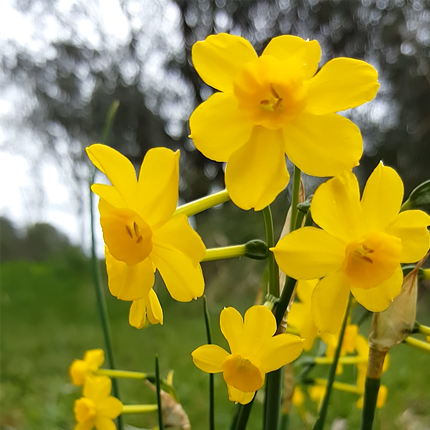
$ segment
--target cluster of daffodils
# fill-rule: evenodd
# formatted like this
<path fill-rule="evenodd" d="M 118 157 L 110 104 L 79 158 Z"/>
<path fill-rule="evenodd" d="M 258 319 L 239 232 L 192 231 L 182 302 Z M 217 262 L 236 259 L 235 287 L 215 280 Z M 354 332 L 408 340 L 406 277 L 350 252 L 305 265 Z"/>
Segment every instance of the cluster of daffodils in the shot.
<path fill-rule="evenodd" d="M 106 376 L 99 376 L 95 374 L 104 361 L 104 352 L 100 349 L 86 351 L 83 360 L 74 360 L 69 370 L 70 376 L 74 385 L 83 385 L 83 397 L 75 401 L 74 411 L 77 422 L 74 430 L 90 430 L 95 427 L 98 430 L 111 430 L 116 428 L 113 419 L 117 418 L 121 413 L 123 409 L 123 405 L 120 400 L 110 395 L 112 386 L 111 379 Z"/>
<path fill-rule="evenodd" d="M 403 281 L 402 264 L 418 262 L 428 252 L 430 216 L 420 210 L 403 210 L 403 182 L 392 168 L 379 164 L 368 179 L 361 198 L 358 181 L 352 169 L 358 165 L 363 151 L 362 137 L 357 125 L 338 113 L 373 100 L 379 87 L 376 70 L 367 62 L 345 58 L 333 59 L 318 70 L 321 52 L 318 41 L 307 41 L 295 36 L 280 36 L 271 40 L 260 56 L 243 37 L 220 33 L 197 43 L 192 48 L 192 59 L 197 72 L 205 83 L 218 91 L 197 107 L 190 118 L 190 136 L 196 148 L 211 160 L 226 163 L 225 177 L 226 191 L 221 197 L 210 196 L 177 208 L 179 177 L 179 153 L 165 148 L 152 148 L 146 154 L 138 174 L 130 161 L 114 149 L 100 144 L 91 145 L 86 151 L 94 166 L 105 174 L 111 185 L 93 184 L 92 191 L 99 196 L 100 221 L 103 232 L 109 291 L 118 299 L 131 302 L 129 323 L 136 328 L 163 322 L 163 312 L 154 288 L 154 273 L 158 271 L 173 299 L 186 303 L 203 295 L 204 283 L 200 262 L 246 255 L 245 246 L 207 250 L 199 235 L 190 225 L 187 218 L 229 199 L 241 209 L 267 212 L 268 207 L 286 187 L 290 179 L 286 156 L 295 168 L 290 231 L 277 243 L 270 243 L 269 231 L 265 247 L 271 273 L 277 273 L 276 264 L 287 277 L 285 288 L 270 275 L 267 291 L 271 296 L 263 303 L 250 307 L 243 316 L 233 307 L 224 308 L 220 316 L 220 328 L 229 345 L 229 351 L 214 344 L 202 345 L 191 353 L 194 364 L 206 373 L 221 373 L 226 383 L 230 400 L 243 405 L 251 404 L 256 392 L 264 386 L 267 373 L 277 379 L 275 371 L 296 360 L 304 350 L 309 352 L 318 336 L 327 346 L 323 356 L 316 357 L 312 364 L 332 362 L 339 375 L 344 364 L 357 365 L 357 381 L 351 389 L 360 396 L 357 404 L 362 405 L 369 351 L 367 341 L 350 321 L 349 303 L 352 298 L 370 312 L 383 312 L 401 292 Z M 75 383 L 84 383 L 84 397 L 76 402 L 77 430 L 89 430 L 94 424 L 99 430 L 112 429 L 112 419 L 121 412 L 121 403 L 110 396 L 110 383 L 106 377 L 93 375 L 101 364 L 99 354 L 89 353 L 88 357 L 73 364 L 70 372 Z M 314 192 L 304 227 L 298 221 L 297 202 L 301 172 L 318 177 L 331 177 Z M 341 387 L 340 382 L 313 380 L 312 398 L 325 397 L 329 387 Z M 381 387 L 377 406 L 384 403 L 387 389 Z M 296 387 L 293 403 L 301 403 L 300 387 Z M 287 333 L 282 324 L 288 306 Z M 298 300 L 294 301 L 296 279 Z"/>

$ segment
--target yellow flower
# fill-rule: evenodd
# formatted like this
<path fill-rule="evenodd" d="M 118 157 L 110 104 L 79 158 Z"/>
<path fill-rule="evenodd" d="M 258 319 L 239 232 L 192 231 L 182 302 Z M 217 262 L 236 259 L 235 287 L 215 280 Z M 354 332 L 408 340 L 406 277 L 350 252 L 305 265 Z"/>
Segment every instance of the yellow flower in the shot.
<path fill-rule="evenodd" d="M 358 302 L 372 312 L 379 312 L 387 308 L 401 290 L 403 275 L 400 263 L 412 263 L 422 258 L 428 250 L 430 241 L 427 227 L 430 223 L 430 216 L 419 210 L 412 210 L 399 213 L 403 197 L 403 184 L 397 173 L 391 168 L 383 166 L 381 162 L 369 178 L 360 201 L 360 194 L 358 182 L 352 172 L 344 172 L 323 184 L 316 190 L 311 206 L 314 221 L 323 229 L 305 227 L 287 235 L 272 249 L 279 266 L 285 273 L 295 279 L 309 279 L 322 278 L 316 286 L 312 296 L 312 311 L 315 323 L 319 330 L 334 333 L 339 329 L 345 312 L 350 291 Z"/>
<path fill-rule="evenodd" d="M 163 312 L 157 296 L 152 287 L 148 295 L 148 296 L 138 300 L 134 300 L 130 308 L 129 319 L 130 325 L 138 329 L 139 329 L 145 326 L 147 318 L 151 324 L 163 324 Z"/>
<path fill-rule="evenodd" d="M 318 330 L 314 323 L 311 311 L 311 299 L 313 291 L 318 281 L 316 280 L 312 280 L 310 281 L 299 281 L 297 284 L 297 295 L 300 300 L 300 302 L 295 301 L 292 306 L 287 318 L 288 325 L 299 329 L 300 336 L 305 340 L 303 346 L 305 351 L 309 351 L 312 347 L 315 339 L 318 333 Z"/>
<path fill-rule="evenodd" d="M 73 430 L 91 430 L 94 426 L 98 430 L 114 430 L 117 428 L 112 420 L 121 414 L 123 406 L 120 400 L 110 395 L 111 389 L 111 380 L 105 376 L 91 376 L 86 379 L 83 391 L 83 397 L 75 401 L 74 409 L 75 417 L 78 423 Z"/>
<path fill-rule="evenodd" d="M 275 317 L 269 309 L 264 306 L 252 306 L 245 314 L 244 320 L 238 311 L 231 307 L 223 309 L 220 316 L 220 325 L 222 333 L 229 343 L 231 353 L 216 345 L 204 345 L 193 351 L 192 355 L 194 363 L 198 368 L 208 373 L 222 373 L 228 388 L 230 400 L 244 404 L 249 403 L 252 399 L 256 391 L 262 387 L 266 373 L 274 371 L 296 359 L 301 353 L 303 349 L 303 340 L 297 336 L 285 333 L 275 336 L 277 328 Z"/>
<path fill-rule="evenodd" d="M 70 377 L 74 385 L 83 385 L 87 377 L 98 370 L 104 361 L 104 351 L 101 349 L 94 349 L 86 351 L 83 360 L 77 359 L 73 361 L 69 369 Z"/>
<path fill-rule="evenodd" d="M 196 70 L 205 83 L 220 91 L 212 96 L 195 110 L 190 119 L 191 136 L 197 149 L 210 159 L 227 163 L 225 176 L 226 186 L 233 202 L 243 209 L 261 210 L 273 201 L 288 183 L 289 179 L 285 161 L 285 153 L 292 162 L 307 174 L 315 176 L 332 176 L 357 165 L 362 154 L 362 140 L 359 130 L 350 120 L 334 113 L 360 105 L 373 99 L 379 87 L 376 70 L 369 64 L 355 59 L 339 58 L 330 61 L 316 74 L 322 51 L 317 41 L 307 41 L 295 36 L 282 36 L 272 39 L 259 58 L 250 43 L 242 37 L 226 34 L 218 34 L 196 43 L 192 49 L 192 58 Z"/>
<path fill-rule="evenodd" d="M 121 300 L 134 301 L 148 297 L 154 282 L 154 270 L 158 269 L 171 295 L 175 300 L 186 302 L 201 296 L 204 289 L 204 280 L 199 262 L 205 254 L 205 246 L 198 235 L 189 224 L 186 215 L 172 216 L 176 208 L 178 196 L 179 170 L 179 152 L 174 152 L 166 148 L 155 148 L 148 151 L 142 163 L 138 179 L 133 165 L 128 159 L 115 150 L 105 145 L 96 144 L 87 148 L 87 154 L 96 167 L 106 174 L 112 185 L 96 184 L 92 186 L 93 192 L 100 196 L 99 211 L 104 240 L 109 289 L 112 294 Z"/>

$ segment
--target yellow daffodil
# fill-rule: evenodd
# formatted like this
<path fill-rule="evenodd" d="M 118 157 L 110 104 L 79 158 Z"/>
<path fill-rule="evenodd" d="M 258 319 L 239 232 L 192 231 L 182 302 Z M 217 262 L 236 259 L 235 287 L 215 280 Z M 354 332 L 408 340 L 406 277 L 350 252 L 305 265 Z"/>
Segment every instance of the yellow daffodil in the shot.
<path fill-rule="evenodd" d="M 362 139 L 358 128 L 348 119 L 335 113 L 360 105 L 373 99 L 379 87 L 376 70 L 370 65 L 360 60 L 341 58 L 332 59 L 316 74 L 322 51 L 316 40 L 308 41 L 295 36 L 282 36 L 272 39 L 259 57 L 249 42 L 242 37 L 226 34 L 218 34 L 196 43 L 192 49 L 192 59 L 196 70 L 205 83 L 220 91 L 213 95 L 196 109 L 190 119 L 191 137 L 197 149 L 210 159 L 227 163 L 225 176 L 226 186 L 233 202 L 241 208 L 260 210 L 272 202 L 288 183 L 289 177 L 286 167 L 285 153 L 292 162 L 307 174 L 315 176 L 332 176 L 357 165 L 362 154 Z"/>
<path fill-rule="evenodd" d="M 230 400 L 243 404 L 250 403 L 256 391 L 262 387 L 266 373 L 274 371 L 296 359 L 301 353 L 303 349 L 303 340 L 297 336 L 290 334 L 282 334 L 275 336 L 277 326 L 275 318 L 271 311 L 264 306 L 253 306 L 246 311 L 244 320 L 240 313 L 232 307 L 226 308 L 220 314 L 220 325 L 222 333 L 229 343 L 231 353 L 216 345 L 204 345 L 193 351 L 192 355 L 194 363 L 198 368 L 208 373 L 223 373 L 224 379 L 228 386 Z"/>
<path fill-rule="evenodd" d="M 130 325 L 138 329 L 139 329 L 145 326 L 147 319 L 152 324 L 163 324 L 163 312 L 156 293 L 151 287 L 151 289 L 148 296 L 138 300 L 134 300 L 130 308 L 129 319 Z"/>
<path fill-rule="evenodd" d="M 318 330 L 314 323 L 311 311 L 311 299 L 313 291 L 318 282 L 317 280 L 303 281 L 305 280 L 297 282 L 297 295 L 300 300 L 300 302 L 295 301 L 292 306 L 287 318 L 288 325 L 297 328 L 299 331 L 300 335 L 304 340 L 303 346 L 305 351 L 309 351 L 312 347 L 315 339 L 318 333 Z"/>
<path fill-rule="evenodd" d="M 83 391 L 83 397 L 75 401 L 74 409 L 75 417 L 78 423 L 73 430 L 90 430 L 94 427 L 98 430 L 114 430 L 117 428 L 112 420 L 121 414 L 123 406 L 120 400 L 110 395 L 111 389 L 111 380 L 105 376 L 91 376 L 86 379 Z"/>
<path fill-rule="evenodd" d="M 74 385 L 83 385 L 87 377 L 97 371 L 104 362 L 104 351 L 101 349 L 94 349 L 86 351 L 83 360 L 77 359 L 73 361 L 69 369 L 70 377 Z"/>
<path fill-rule="evenodd" d="M 312 311 L 315 323 L 319 330 L 334 333 L 339 329 L 345 312 L 350 291 L 358 302 L 372 312 L 379 312 L 387 308 L 400 291 L 403 279 L 403 275 L 400 263 L 412 263 L 421 259 L 428 250 L 430 241 L 427 227 L 430 223 L 430 216 L 419 210 L 410 210 L 399 213 L 403 197 L 403 184 L 397 173 L 391 168 L 383 166 L 381 162 L 369 178 L 360 201 L 360 193 L 357 179 L 352 172 L 345 171 L 320 186 L 316 191 L 311 204 L 313 219 L 322 229 L 307 227 L 294 231 L 286 236 L 272 249 L 279 266 L 285 273 L 295 279 L 309 279 L 322 278 L 316 286 L 312 296 Z"/>
<path fill-rule="evenodd" d="M 155 148 L 148 151 L 142 163 L 138 179 L 133 165 L 128 159 L 115 150 L 105 145 L 96 144 L 87 148 L 87 154 L 96 167 L 108 177 L 112 185 L 96 184 L 92 186 L 93 192 L 100 196 L 99 211 L 104 240 L 109 289 L 114 296 L 122 300 L 131 301 L 147 298 L 154 283 L 154 270 L 158 269 L 171 295 L 175 300 L 186 302 L 201 296 L 204 289 L 204 280 L 199 262 L 205 254 L 205 246 L 198 235 L 189 224 L 186 215 L 172 216 L 176 208 L 178 196 L 179 170 L 179 152 L 174 152 L 166 148 Z"/>

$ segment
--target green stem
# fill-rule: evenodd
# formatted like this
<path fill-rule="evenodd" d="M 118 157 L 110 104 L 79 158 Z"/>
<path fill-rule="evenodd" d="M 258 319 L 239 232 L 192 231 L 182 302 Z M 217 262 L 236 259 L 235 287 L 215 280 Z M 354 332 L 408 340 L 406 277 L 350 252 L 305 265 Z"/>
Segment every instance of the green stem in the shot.
<path fill-rule="evenodd" d="M 411 346 L 426 352 L 430 352 L 430 343 L 425 342 L 414 338 L 409 336 L 403 342 Z"/>
<path fill-rule="evenodd" d="M 245 430 L 251 411 L 255 396 L 254 397 L 254 398 L 248 403 L 244 405 L 240 404 L 239 406 L 237 415 L 235 417 L 235 426 L 231 429 L 238 430 Z"/>
<path fill-rule="evenodd" d="M 246 257 L 252 259 L 260 260 L 268 258 L 273 253 L 270 253 L 267 244 L 260 240 L 256 239 L 249 241 L 245 244 L 223 247 L 215 248 L 211 248 L 206 250 L 206 254 L 202 261 L 203 262 L 234 258 L 245 256 Z"/>
<path fill-rule="evenodd" d="M 347 307 L 341 328 L 337 345 L 333 359 L 333 362 L 330 368 L 326 391 L 325 394 L 318 418 L 313 429 L 314 430 L 322 430 L 324 426 L 325 421 L 330 399 L 332 389 L 335 378 L 336 372 L 346 327 L 351 303 L 351 294 L 348 299 Z"/>
<path fill-rule="evenodd" d="M 401 207 L 400 212 L 404 212 L 403 211 L 411 209 L 412 207 L 411 201 L 408 199 L 409 200 L 405 201 Z"/>
<path fill-rule="evenodd" d="M 162 413 L 161 391 L 161 384 L 159 370 L 159 364 L 158 355 L 156 355 L 155 358 L 155 367 L 156 385 L 157 403 L 158 409 L 157 407 L 158 413 L 158 420 L 159 430 L 164 430 L 163 418 Z"/>
<path fill-rule="evenodd" d="M 179 206 L 173 215 L 184 214 L 190 217 L 213 207 L 231 200 L 226 189 L 219 192 L 209 195 L 202 198 L 186 204 Z"/>
<path fill-rule="evenodd" d="M 127 371 L 111 369 L 99 369 L 94 373 L 97 375 L 103 375 L 107 376 L 111 378 L 115 378 L 136 379 L 147 379 L 152 377 L 153 376 L 142 372 Z"/>
<path fill-rule="evenodd" d="M 334 381 L 333 385 L 333 389 L 340 391 L 348 392 L 350 393 L 362 395 L 364 391 L 355 385 L 339 382 Z M 315 378 L 314 381 L 317 385 L 327 386 L 328 384 L 328 380 L 319 378 Z"/>
<path fill-rule="evenodd" d="M 298 211 L 297 206 L 299 202 L 299 198 L 301 178 L 301 170 L 296 166 L 294 166 L 293 183 L 292 197 L 291 204 L 291 209 L 290 228 L 290 232 L 292 232 L 296 229 L 296 225 L 297 211 Z"/>
<path fill-rule="evenodd" d="M 429 336 L 430 336 L 430 327 L 425 326 L 418 323 L 417 324 L 418 332 L 424 335 Z"/>
<path fill-rule="evenodd" d="M 214 374 L 209 373 L 209 430 L 215 430 L 215 417 L 214 394 Z M 205 295 L 203 295 L 203 307 L 207 337 L 207 343 L 211 345 L 211 334 L 210 317 L 208 309 L 207 300 Z"/>
<path fill-rule="evenodd" d="M 116 369 L 112 344 L 112 339 L 109 319 L 104 291 L 102 286 L 100 270 L 96 253 L 96 247 L 94 223 L 94 212 L 93 205 L 94 201 L 93 194 L 90 189 L 90 211 L 91 233 L 91 260 L 93 280 L 95 288 L 99 313 L 102 324 L 107 356 L 107 362 L 110 368 Z M 106 119 L 100 142 L 106 145 L 119 105 L 119 101 L 114 101 L 110 107 Z M 112 383 L 113 392 L 114 396 L 120 399 L 118 384 L 115 378 Z M 122 430 L 123 426 L 122 418 L 121 415 L 117 417 L 119 430 Z M 94 182 L 96 170 L 94 167 L 91 179 L 90 188 Z"/>
<path fill-rule="evenodd" d="M 100 268 L 96 254 L 96 246 L 94 222 L 93 195 L 90 189 L 90 211 L 91 233 L 91 262 L 93 282 L 95 289 L 98 309 L 101 320 L 105 343 L 108 366 L 113 370 L 116 369 L 112 343 L 111 331 L 108 312 L 103 288 L 101 280 Z M 112 382 L 112 386 L 113 394 L 116 398 L 120 399 L 118 384 L 117 380 L 113 379 Z M 118 426 L 119 430 L 122 430 L 123 426 L 121 415 L 118 418 Z M 95 169 L 94 167 L 90 185 L 94 183 L 95 173 Z"/>
<path fill-rule="evenodd" d="M 430 280 L 430 269 L 420 269 L 420 270 L 422 273 L 422 278 L 419 279 L 421 280 Z"/>
<path fill-rule="evenodd" d="M 264 412 L 264 429 L 278 429 L 282 387 L 282 368 L 278 370 L 267 374 L 265 391 Z M 273 297 L 278 298 L 280 294 L 279 281 L 279 270 L 273 253 L 270 253 L 268 259 L 268 269 L 269 273 L 268 292 Z M 266 233 L 266 241 L 269 248 L 274 247 L 275 243 L 273 223 L 273 219 L 270 206 L 267 206 L 263 211 L 265 229 Z M 274 422 L 276 423 L 274 427 Z"/>
<path fill-rule="evenodd" d="M 364 399 L 361 425 L 360 430 L 372 430 L 377 401 L 380 385 L 380 378 L 377 379 L 366 377 L 365 386 Z"/>
<path fill-rule="evenodd" d="M 121 414 L 138 414 L 154 412 L 158 410 L 158 406 L 155 404 L 148 404 L 146 405 L 123 405 L 123 408 Z"/>
<path fill-rule="evenodd" d="M 213 261 L 224 259 L 228 259 L 233 258 L 245 256 L 246 252 L 246 245 L 244 244 L 242 245 L 237 245 L 225 247 L 213 248 L 207 249 L 205 257 L 202 260 L 202 262 Z"/>
<path fill-rule="evenodd" d="M 294 278 L 286 277 L 285 283 L 278 305 L 277 304 L 275 315 L 278 327 L 281 323 L 284 315 L 290 302 L 292 296 L 294 292 L 295 286 L 297 281 Z"/>
<path fill-rule="evenodd" d="M 268 284 L 268 293 L 274 297 L 278 298 L 280 293 L 279 288 L 279 274 L 278 267 L 274 258 L 274 254 L 270 251 L 268 258 L 269 281 Z M 271 210 L 269 205 L 261 211 L 263 213 L 265 229 L 266 233 L 266 242 L 268 247 L 270 248 L 275 246 L 274 230 L 273 225 L 273 220 Z"/>

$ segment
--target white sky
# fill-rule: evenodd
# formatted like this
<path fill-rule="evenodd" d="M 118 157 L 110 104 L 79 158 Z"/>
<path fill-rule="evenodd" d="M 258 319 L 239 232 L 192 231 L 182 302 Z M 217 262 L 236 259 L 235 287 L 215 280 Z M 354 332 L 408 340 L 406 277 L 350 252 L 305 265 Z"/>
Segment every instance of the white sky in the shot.
<path fill-rule="evenodd" d="M 73 243 L 83 245 L 85 249 L 89 249 L 89 213 L 87 189 L 81 191 L 86 194 L 84 201 L 86 213 L 84 217 L 79 215 L 71 183 L 71 167 L 66 164 L 61 166 L 53 160 L 40 159 L 37 179 L 26 159 L 38 160 L 40 145 L 28 131 L 20 130 L 16 125 L 17 111 L 21 116 L 25 116 L 25 108 L 29 109 L 33 105 L 25 89 L 14 87 L 0 72 L 0 216 L 7 216 L 19 229 L 36 222 L 48 222 L 70 237 Z M 98 48 L 105 42 L 112 48 L 128 41 L 130 30 L 129 25 L 118 0 L 59 0 L 56 7 L 58 19 L 44 12 L 43 1 L 35 4 L 31 14 L 24 14 L 15 9 L 13 0 L 0 0 L 0 48 L 5 55 L 14 50 L 13 45 L 18 45 L 23 50 L 43 61 L 51 55 L 55 55 L 55 50 L 49 49 L 49 42 L 73 38 L 75 43 Z M 130 26 L 140 28 L 144 25 L 143 8 L 150 17 L 151 23 L 166 33 L 172 31 L 176 10 L 169 6 L 168 0 L 155 1 L 151 0 L 128 0 L 127 5 L 128 11 L 133 17 Z M 71 29 L 61 24 L 62 19 L 70 18 L 73 13 L 76 18 L 75 27 Z M 104 253 L 100 227 L 98 229 L 98 246 L 100 254 Z M 156 80 L 164 79 L 159 70 L 149 72 Z M 44 192 L 42 197 L 35 186 L 36 178 L 42 186 Z M 103 33 L 105 40 L 101 41 L 99 33 Z M 172 44 L 178 43 L 172 37 Z"/>

